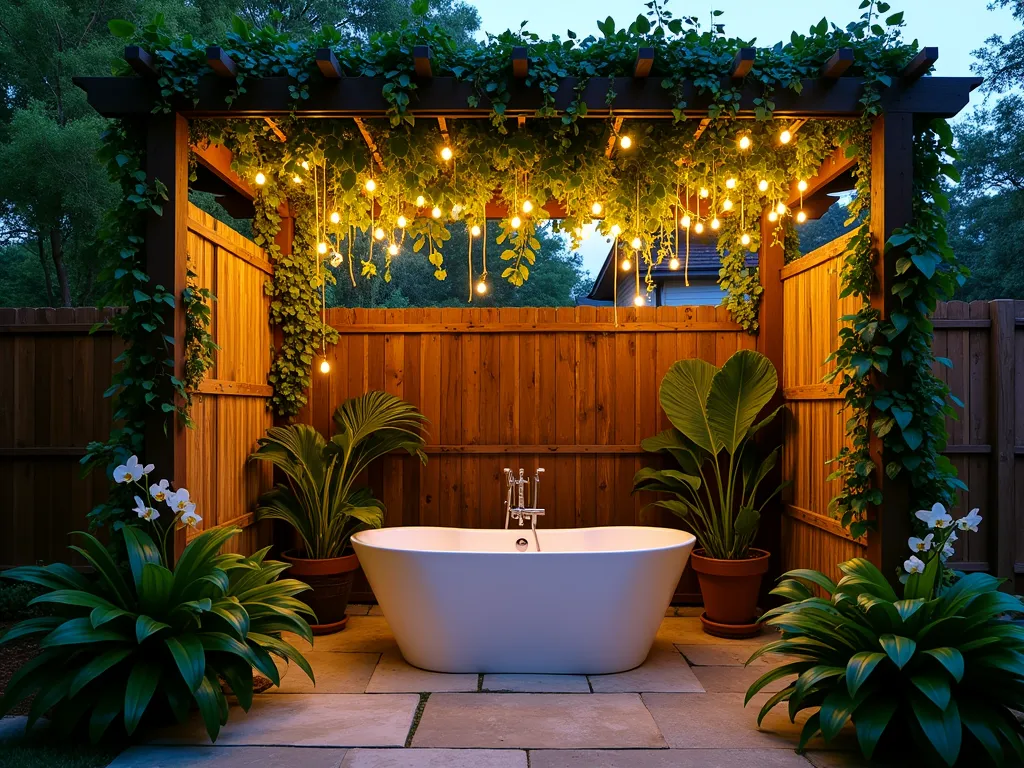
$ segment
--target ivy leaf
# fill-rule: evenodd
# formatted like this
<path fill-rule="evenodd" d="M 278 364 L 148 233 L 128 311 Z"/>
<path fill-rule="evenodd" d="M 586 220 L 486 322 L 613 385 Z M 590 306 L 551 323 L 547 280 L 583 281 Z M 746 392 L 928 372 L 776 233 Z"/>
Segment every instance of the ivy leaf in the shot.
<path fill-rule="evenodd" d="M 914 414 L 912 410 L 898 406 L 892 406 L 891 411 L 894 418 L 901 429 L 905 429 L 909 425 L 913 418 Z"/>
<path fill-rule="evenodd" d="M 131 22 L 121 19 L 112 19 L 108 21 L 108 29 L 116 38 L 127 39 L 134 37 L 135 33 L 135 26 Z"/>
<path fill-rule="evenodd" d="M 923 435 L 919 429 L 915 428 L 902 429 L 902 433 L 904 440 L 909 448 L 913 451 L 920 447 L 923 441 Z"/>
<path fill-rule="evenodd" d="M 429 0 L 413 0 L 410 6 L 410 9 L 413 15 L 418 16 L 425 16 L 429 10 Z"/>

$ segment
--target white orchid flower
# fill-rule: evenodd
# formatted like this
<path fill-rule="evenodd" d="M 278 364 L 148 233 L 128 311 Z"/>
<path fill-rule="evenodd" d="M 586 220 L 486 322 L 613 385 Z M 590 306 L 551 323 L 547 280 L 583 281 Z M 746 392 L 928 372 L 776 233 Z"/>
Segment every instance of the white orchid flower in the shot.
<path fill-rule="evenodd" d="M 955 554 L 955 551 L 952 543 L 947 542 L 943 547 L 942 556 L 943 559 L 947 559 Z"/>
<path fill-rule="evenodd" d="M 168 495 L 167 502 L 170 507 L 177 512 L 187 512 L 195 509 L 195 504 L 190 501 L 190 496 L 188 490 L 184 488 L 181 488 L 176 491 L 172 492 Z"/>
<path fill-rule="evenodd" d="M 926 552 L 931 550 L 934 534 L 929 533 L 924 538 L 910 537 L 908 541 L 910 549 L 915 552 Z"/>
<path fill-rule="evenodd" d="M 143 466 L 139 462 L 137 456 L 132 455 L 126 463 L 115 468 L 113 472 L 113 479 L 118 483 L 128 483 L 136 481 L 154 470 L 153 464 Z"/>
<path fill-rule="evenodd" d="M 982 516 L 979 514 L 979 508 L 974 508 L 965 517 L 961 518 L 956 521 L 956 526 L 962 531 L 978 532 L 978 526 L 982 520 Z"/>
<path fill-rule="evenodd" d="M 911 556 L 904 564 L 904 567 L 908 574 L 923 573 L 925 569 L 925 563 L 915 556 Z"/>
<path fill-rule="evenodd" d="M 169 483 L 167 479 L 163 479 L 157 484 L 152 484 L 150 487 L 150 494 L 153 500 L 157 502 L 165 502 L 170 494 Z"/>
<path fill-rule="evenodd" d="M 182 523 L 190 527 L 194 528 L 202 521 L 202 517 L 195 513 L 194 509 L 186 512 L 179 518 Z"/>
<path fill-rule="evenodd" d="M 949 527 L 952 523 L 952 518 L 941 503 L 937 503 L 929 510 L 920 510 L 915 513 L 916 517 L 926 523 L 929 528 L 938 529 L 943 529 Z"/>
<path fill-rule="evenodd" d="M 144 519 L 148 521 L 156 520 L 160 516 L 158 511 L 151 507 L 146 506 L 140 497 L 135 496 L 136 507 L 132 510 L 137 514 L 140 519 Z"/>

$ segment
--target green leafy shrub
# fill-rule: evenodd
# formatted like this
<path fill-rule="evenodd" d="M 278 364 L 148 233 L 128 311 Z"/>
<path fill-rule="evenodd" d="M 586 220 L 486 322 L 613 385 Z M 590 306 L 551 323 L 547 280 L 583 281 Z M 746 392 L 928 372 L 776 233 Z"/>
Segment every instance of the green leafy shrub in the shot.
<path fill-rule="evenodd" d="M 250 556 L 217 553 L 225 542 L 241 530 L 237 528 L 214 529 L 200 534 L 187 546 L 173 569 L 167 567 L 157 544 L 143 529 L 122 527 L 131 576 L 124 575 L 105 547 L 90 534 L 78 533 L 78 545 L 71 547 L 93 567 L 96 576 L 89 577 L 62 563 L 14 568 L 1 574 L 6 578 L 42 587 L 47 591 L 30 603 L 48 609 L 48 614 L 20 622 L 0 638 L 0 645 L 31 635 L 41 635 L 41 653 L 13 674 L 0 705 L 0 716 L 34 693 L 27 728 L 49 710 L 57 727 L 67 733 L 86 720 L 91 741 L 98 741 L 119 717 L 128 735 L 135 731 L 146 711 L 162 700 L 180 723 L 196 705 L 212 741 L 228 719 L 228 706 L 220 681 L 228 683 L 245 711 L 250 707 L 253 695 L 253 667 L 277 685 L 281 679 L 272 655 L 294 662 L 313 680 L 312 669 L 299 651 L 280 636 L 286 630 L 312 641 L 312 633 L 301 613 L 311 614 L 308 607 L 293 596 L 309 588 L 296 580 L 277 578 L 289 565 L 265 559 L 269 547 Z"/>
<path fill-rule="evenodd" d="M 412 405 L 398 397 L 381 391 L 371 391 L 359 397 L 347 400 L 336 409 L 333 418 L 337 432 L 328 442 L 314 427 L 302 424 L 271 428 L 249 460 L 269 461 L 284 473 L 288 485 L 279 483 L 260 497 L 257 514 L 260 519 L 280 519 L 289 523 L 302 539 L 305 557 L 323 559 L 342 556 L 353 534 L 365 528 L 380 528 L 386 510 L 382 502 L 374 498 L 370 489 L 364 486 L 357 487 L 356 482 L 373 461 L 394 450 L 403 449 L 416 456 L 425 464 L 424 441 L 420 431 L 425 419 Z"/>
<path fill-rule="evenodd" d="M 42 590 L 32 584 L 6 584 L 0 583 L 0 622 L 6 622 L 17 621 L 39 615 L 39 609 L 29 605 L 34 598 L 41 594 Z"/>
<path fill-rule="evenodd" d="M 708 556 L 721 559 L 745 558 L 760 523 L 760 509 L 785 486 L 781 485 L 758 502 L 758 487 L 778 461 L 779 447 L 761 458 L 751 438 L 778 415 L 781 406 L 756 424 L 755 419 L 777 390 L 778 380 L 774 366 L 763 354 L 743 349 L 732 355 L 720 369 L 701 359 L 683 359 L 673 364 L 663 379 L 659 392 L 660 404 L 674 427 L 640 443 L 645 451 L 669 454 L 681 469 L 642 468 L 634 477 L 634 491 L 651 491 L 672 494 L 674 499 L 654 501 L 653 506 L 663 507 L 689 523 Z"/>
<path fill-rule="evenodd" d="M 747 663 L 772 652 L 796 658 L 762 675 L 747 691 L 746 702 L 775 679 L 796 676 L 787 687 L 771 696 L 761 709 L 757 723 L 774 707 L 786 701 L 791 719 L 804 709 L 821 707 L 806 720 L 799 743 L 802 749 L 819 731 L 830 742 L 851 719 L 861 751 L 870 760 L 884 734 L 899 739 L 908 734 L 924 755 L 922 765 L 955 765 L 965 745 L 978 746 L 998 765 L 1009 755 L 1024 761 L 1024 729 L 1011 710 L 1019 709 L 1024 701 L 1024 628 L 1007 616 L 1023 609 L 1020 599 L 997 590 L 1002 581 L 982 572 L 963 576 L 950 587 L 942 587 L 943 578 L 928 578 L 939 571 L 955 537 L 953 521 L 940 504 L 931 510 L 917 513 L 934 532 L 924 539 L 911 538 L 912 557 L 905 566 L 910 573 L 901 600 L 877 567 L 860 557 L 839 565 L 844 577 L 837 584 L 814 570 L 795 570 L 784 575 L 773 592 L 789 602 L 765 614 L 768 624 L 781 631 L 783 639 L 761 646 Z M 976 530 L 980 517 L 975 510 L 954 523 L 957 530 Z M 811 593 L 815 585 L 826 594 L 822 598 Z"/>

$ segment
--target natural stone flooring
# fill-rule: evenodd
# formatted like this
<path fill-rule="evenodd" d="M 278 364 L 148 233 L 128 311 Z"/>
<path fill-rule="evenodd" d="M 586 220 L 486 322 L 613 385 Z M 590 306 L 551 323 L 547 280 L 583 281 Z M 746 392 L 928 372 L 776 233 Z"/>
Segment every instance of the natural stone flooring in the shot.
<path fill-rule="evenodd" d="M 816 742 L 805 756 L 794 752 L 804 717 L 792 724 L 780 706 L 757 728 L 756 713 L 778 682 L 744 708 L 743 695 L 748 685 L 782 659 L 766 657 L 745 668 L 744 662 L 770 635 L 743 641 L 725 641 L 702 633 L 696 608 L 669 609 L 646 663 L 631 671 L 610 675 L 442 674 L 413 668 L 403 660 L 386 621 L 375 606 L 350 606 L 349 626 L 340 633 L 316 638 L 313 648 L 293 637 L 312 665 L 318 682 L 315 689 L 294 665 L 283 669 L 282 685 L 256 697 L 249 714 L 235 707 L 215 746 L 210 745 L 198 716 L 186 725 L 149 734 L 148 743 L 129 748 L 112 763 L 113 768 L 296 766 L 304 768 L 726 768 L 850 768 L 861 764 L 851 751 L 856 747 L 851 731 L 828 747 Z"/>

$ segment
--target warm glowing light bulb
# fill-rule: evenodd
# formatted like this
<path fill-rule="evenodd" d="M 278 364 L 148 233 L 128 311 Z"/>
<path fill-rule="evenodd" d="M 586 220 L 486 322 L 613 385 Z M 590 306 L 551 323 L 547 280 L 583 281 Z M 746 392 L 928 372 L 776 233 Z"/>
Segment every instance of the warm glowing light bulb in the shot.
<path fill-rule="evenodd" d="M 637 294 L 633 300 L 634 305 L 638 307 L 644 306 L 646 303 L 645 297 L 641 294 Z"/>
<path fill-rule="evenodd" d="M 699 191 L 699 194 L 701 198 L 708 198 L 709 196 L 709 190 L 705 187 L 701 187 Z"/>
<path fill-rule="evenodd" d="M 374 238 L 378 240 L 383 240 L 386 234 L 384 229 L 378 226 L 374 231 Z"/>
<path fill-rule="evenodd" d="M 297 175 L 293 175 L 292 179 L 293 183 L 298 184 L 300 184 L 302 180 L 300 176 L 296 174 Z"/>
<path fill-rule="evenodd" d="M 613 237 L 618 237 L 621 232 L 621 227 L 617 224 L 613 224 L 610 230 Z"/>
<path fill-rule="evenodd" d="M 740 238 L 741 244 L 745 246 L 750 244 L 751 240 L 749 234 L 743 233 Z"/>
<path fill-rule="evenodd" d="M 630 271 L 632 267 L 632 263 L 630 259 L 626 256 L 621 262 L 620 266 L 622 271 L 626 272 Z"/>
<path fill-rule="evenodd" d="M 730 189 L 734 189 L 737 184 L 737 179 L 731 177 L 726 180 L 725 184 L 726 188 Z"/>
<path fill-rule="evenodd" d="M 477 225 L 473 224 L 470 230 L 471 236 L 476 237 L 481 234 L 481 228 Z"/>
<path fill-rule="evenodd" d="M 600 215 L 603 209 L 602 203 L 598 202 L 594 202 L 591 207 L 592 214 L 596 216 Z"/>
<path fill-rule="evenodd" d="M 531 201 L 527 199 L 523 201 L 522 206 L 522 212 L 529 214 L 533 209 L 533 205 Z"/>
<path fill-rule="evenodd" d="M 399 228 L 405 228 L 408 222 L 406 217 L 403 215 L 399 215 L 397 218 L 396 223 Z"/>
<path fill-rule="evenodd" d="M 323 255 L 327 253 L 328 247 L 325 242 L 320 242 L 317 246 L 317 250 L 319 254 Z"/>
<path fill-rule="evenodd" d="M 768 180 L 763 179 L 758 182 L 758 188 L 762 193 L 767 191 L 769 187 Z"/>
<path fill-rule="evenodd" d="M 694 227 L 694 231 L 698 234 L 699 234 L 703 233 L 704 229 L 704 225 L 703 223 L 698 221 L 695 225 Z"/>
<path fill-rule="evenodd" d="M 476 287 L 476 291 L 478 294 L 483 295 L 487 293 L 488 288 L 487 283 L 482 279 L 477 282 Z"/>
<path fill-rule="evenodd" d="M 803 192 L 807 190 L 808 186 L 807 182 L 804 180 L 799 180 L 797 186 L 797 187 L 800 192 Z"/>
<path fill-rule="evenodd" d="M 425 199 L 422 195 L 418 195 L 416 199 L 416 205 L 421 208 L 424 207 L 425 203 Z"/>
<path fill-rule="evenodd" d="M 340 221 L 340 215 L 337 211 L 330 213 L 329 219 L 332 224 L 338 224 Z"/>
<path fill-rule="evenodd" d="M 678 258 L 674 257 L 670 259 L 669 265 L 669 269 L 674 271 L 679 269 L 680 263 Z"/>
<path fill-rule="evenodd" d="M 634 237 L 631 242 L 631 247 L 634 249 L 640 249 L 642 245 L 642 240 L 638 237 Z"/>
<path fill-rule="evenodd" d="M 372 193 L 377 189 L 377 185 L 374 179 L 368 179 L 365 183 L 364 187 L 366 191 Z"/>
<path fill-rule="evenodd" d="M 340 253 L 333 251 L 330 258 L 330 265 L 335 268 L 339 267 L 342 263 L 343 259 Z"/>
<path fill-rule="evenodd" d="M 691 225 L 691 217 L 687 214 L 682 217 L 680 221 L 680 225 L 685 229 L 689 229 Z"/>
<path fill-rule="evenodd" d="M 787 214 L 787 207 L 784 203 L 780 201 L 776 207 L 776 212 L 781 216 Z"/>
<path fill-rule="evenodd" d="M 394 256 L 398 255 L 399 251 L 399 246 L 395 243 L 391 243 L 388 248 L 389 255 Z"/>
<path fill-rule="evenodd" d="M 726 198 L 723 202 L 722 207 L 724 211 L 730 211 L 733 207 L 733 203 L 730 199 Z"/>
<path fill-rule="evenodd" d="M 807 220 L 807 215 L 805 211 L 801 210 L 796 214 L 796 221 L 799 223 L 805 223 Z"/>
<path fill-rule="evenodd" d="M 518 229 L 521 225 L 521 220 L 519 216 L 515 216 L 510 219 L 510 224 L 513 229 Z"/>
<path fill-rule="evenodd" d="M 738 145 L 741 150 L 748 150 L 751 146 L 752 142 L 749 136 L 745 135 L 739 139 Z"/>
<path fill-rule="evenodd" d="M 325 357 L 320 364 L 319 369 L 322 374 L 326 374 L 330 372 L 330 365 L 327 359 Z"/>
<path fill-rule="evenodd" d="M 720 222 L 718 218 L 714 217 L 710 223 L 712 230 L 718 230 L 720 227 Z"/>
<path fill-rule="evenodd" d="M 778 219 L 778 215 L 775 210 L 773 210 L 768 213 L 768 220 L 771 222 L 776 222 Z"/>
<path fill-rule="evenodd" d="M 453 152 L 451 148 L 446 145 L 441 151 L 441 156 L 443 160 L 447 161 L 451 160 L 453 156 Z"/>
<path fill-rule="evenodd" d="M 301 166 L 304 170 L 308 171 L 310 168 L 308 161 L 304 160 L 301 162 Z"/>
<path fill-rule="evenodd" d="M 779 141 L 783 144 L 789 144 L 792 138 L 792 133 L 788 129 L 784 129 L 779 135 Z"/>
<path fill-rule="evenodd" d="M 438 219 L 442 214 L 442 210 L 436 206 L 431 209 L 431 214 L 433 218 Z"/>
<path fill-rule="evenodd" d="M 261 185 L 265 184 L 266 180 L 266 175 L 262 172 L 258 172 L 255 176 L 255 182 L 257 185 Z"/>
<path fill-rule="evenodd" d="M 623 135 L 620 139 L 620 145 L 622 149 L 629 149 L 632 145 L 632 141 L 631 137 L 627 135 Z"/>

